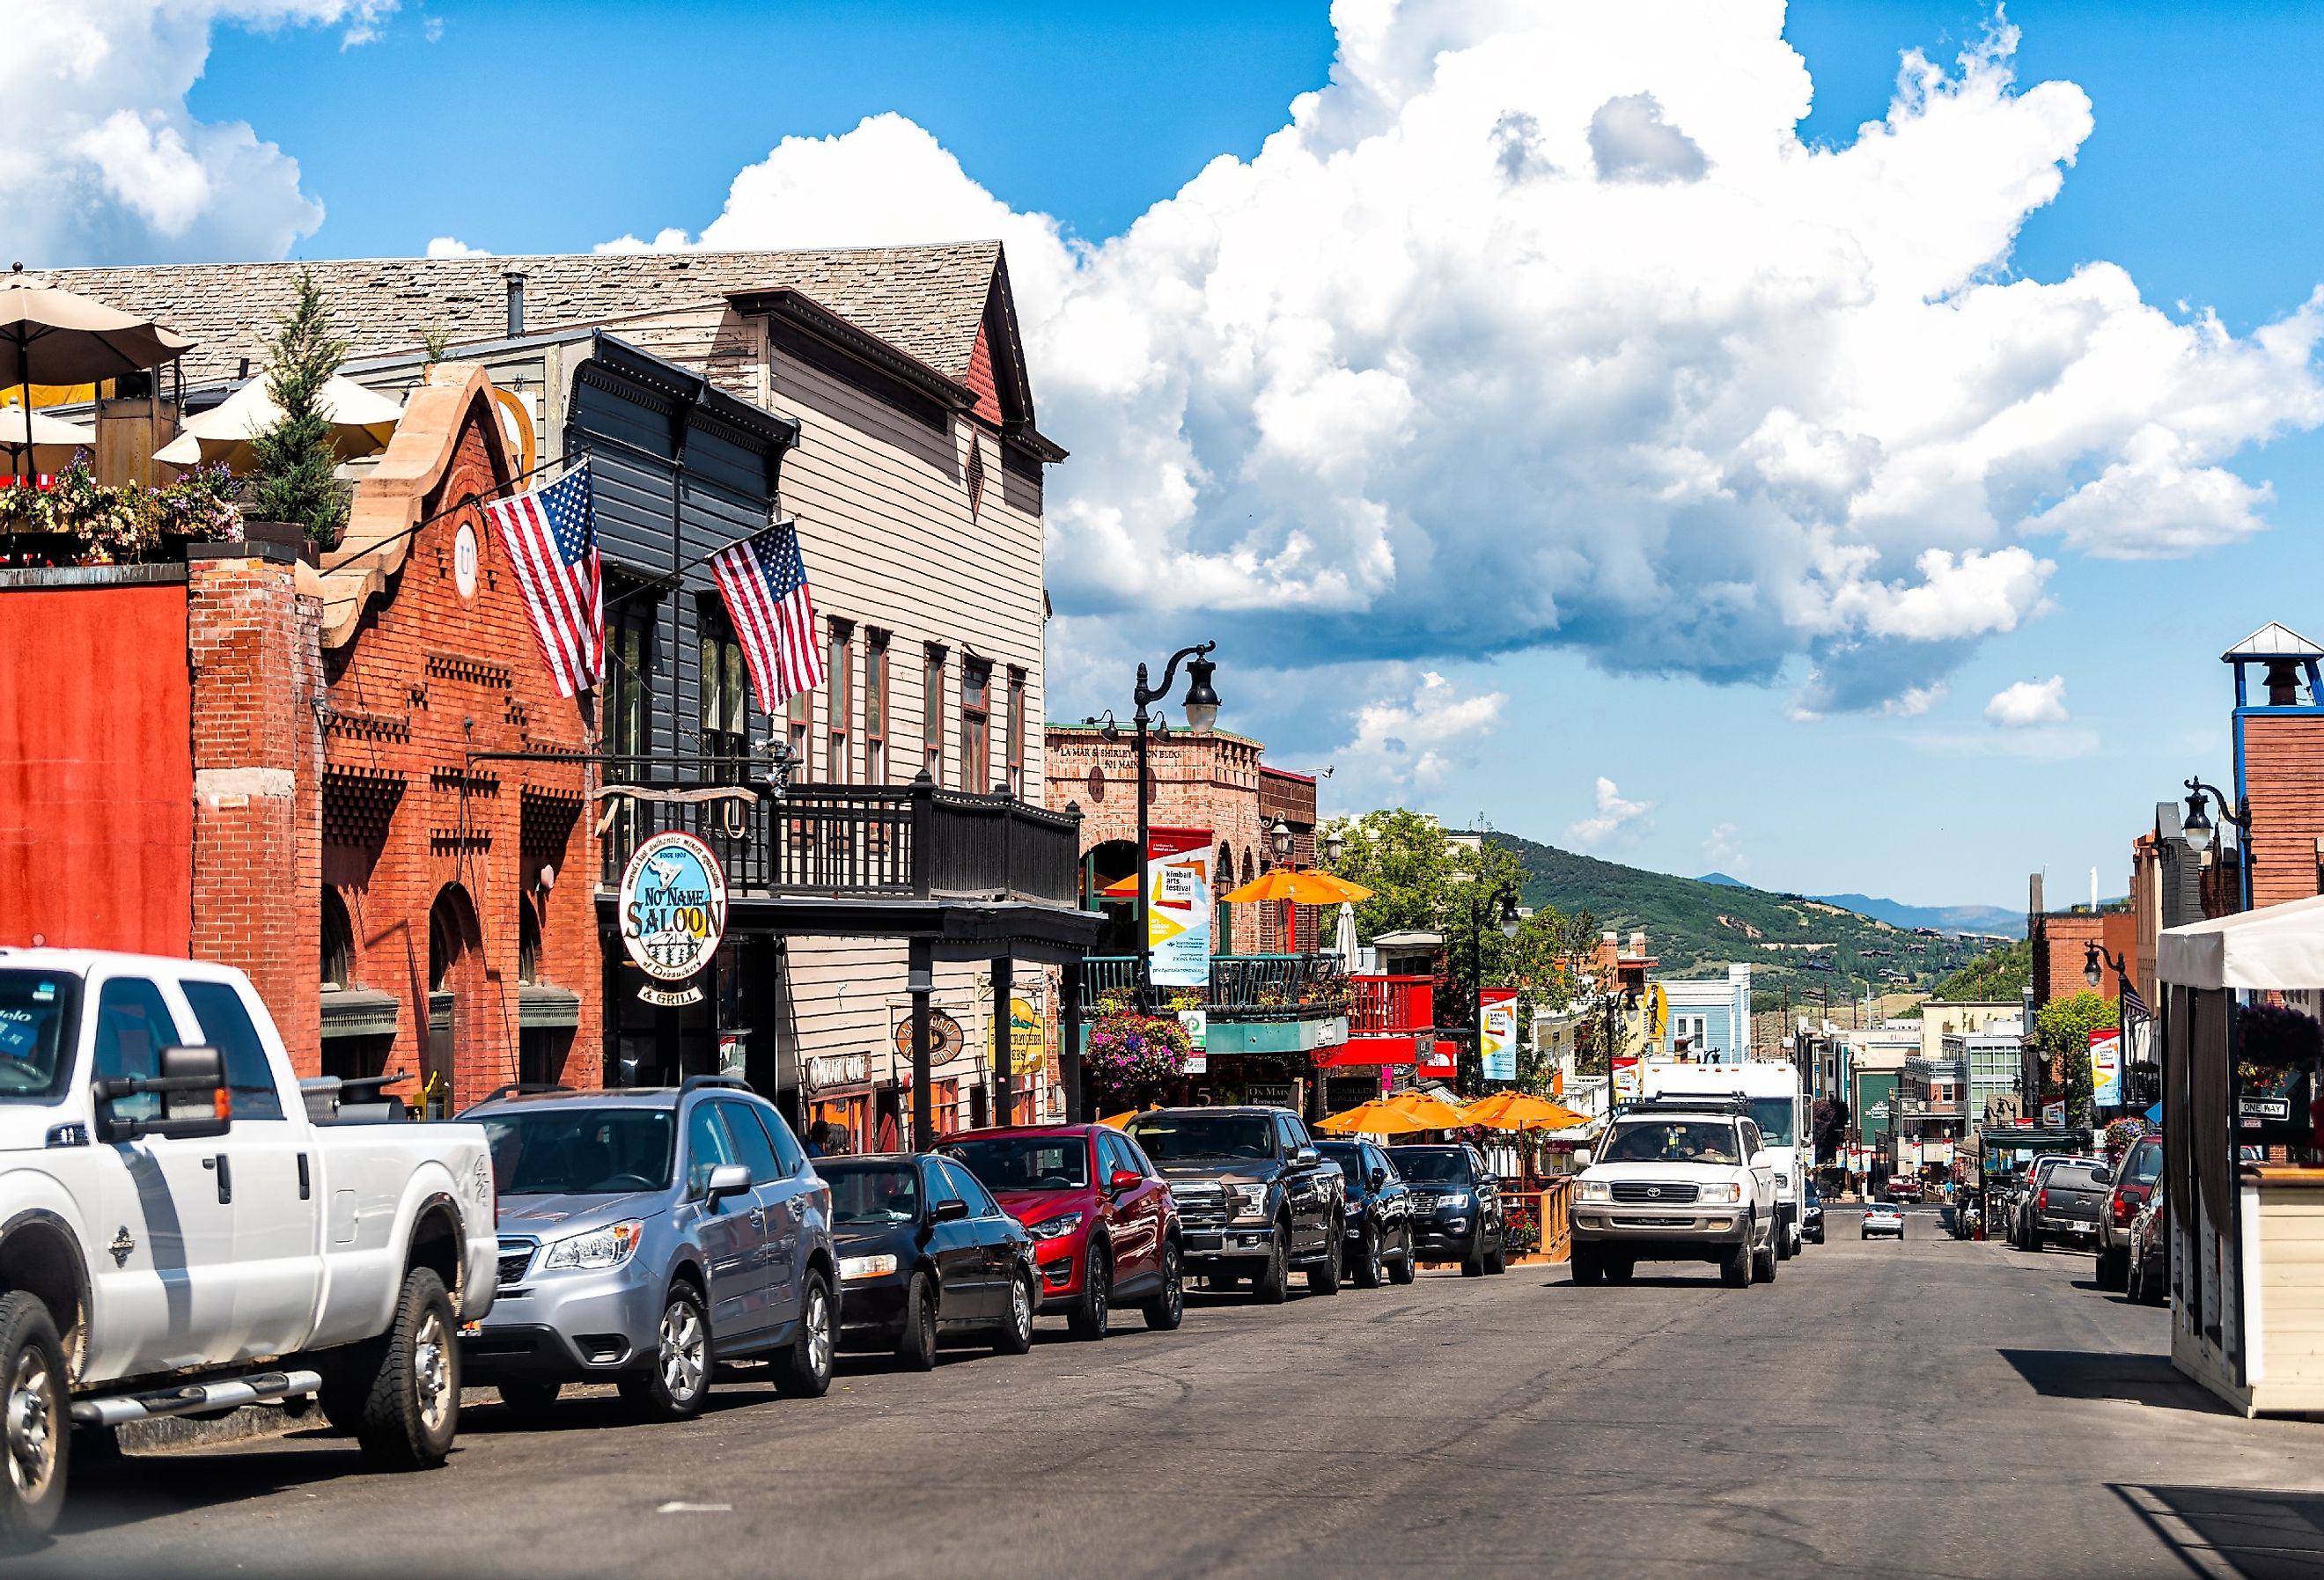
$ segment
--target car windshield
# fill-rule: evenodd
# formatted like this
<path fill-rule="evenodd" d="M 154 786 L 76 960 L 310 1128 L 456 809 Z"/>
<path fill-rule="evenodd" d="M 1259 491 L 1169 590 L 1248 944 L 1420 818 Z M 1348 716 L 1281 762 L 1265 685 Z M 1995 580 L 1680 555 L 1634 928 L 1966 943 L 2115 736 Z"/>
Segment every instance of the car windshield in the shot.
<path fill-rule="evenodd" d="M 2158 1143 L 2144 1142 L 2134 1147 L 2126 1165 L 2124 1178 L 2126 1182 L 2140 1185 L 2153 1185 L 2160 1179 L 2163 1170 L 2163 1149 Z"/>
<path fill-rule="evenodd" d="M 997 1192 L 1081 1189 L 1089 1186 L 1088 1143 L 1082 1134 L 1049 1136 L 1006 1136 L 948 1143 L 941 1151 L 966 1167 L 988 1189 Z"/>
<path fill-rule="evenodd" d="M 1155 1162 L 1161 1163 L 1215 1158 L 1267 1159 L 1274 1157 L 1272 1120 L 1265 1114 L 1164 1114 L 1140 1115 L 1126 1128 Z"/>
<path fill-rule="evenodd" d="M 1796 1103 L 1789 1096 L 1755 1097 L 1749 1099 L 1749 1113 L 1761 1132 L 1764 1144 L 1772 1147 L 1788 1147 L 1794 1144 Z"/>
<path fill-rule="evenodd" d="M 890 1161 L 818 1160 L 816 1170 L 832 1187 L 832 1217 L 835 1224 L 863 1225 L 894 1224 L 918 1220 L 919 1196 L 917 1170 L 909 1166 Z"/>
<path fill-rule="evenodd" d="M 1640 1123 L 1618 1129 L 1602 1159 L 1608 1162 L 1687 1162 L 1732 1165 L 1738 1161 L 1738 1150 L 1732 1126 L 1712 1122 Z"/>
<path fill-rule="evenodd" d="M 1428 1148 L 1397 1147 L 1392 1152 L 1399 1171 L 1407 1181 L 1419 1184 L 1470 1184 L 1473 1182 L 1470 1160 L 1465 1151 L 1458 1148 Z"/>
<path fill-rule="evenodd" d="M 48 1097 L 56 1095 L 69 1076 L 73 1049 L 78 979 L 52 972 L 0 970 L 0 1099 Z"/>
<path fill-rule="evenodd" d="M 666 1188 L 671 1183 L 674 1128 L 672 1113 L 661 1109 L 545 1107 L 511 1110 L 481 1116 L 491 1148 L 498 1195 L 622 1194 Z"/>
<path fill-rule="evenodd" d="M 1361 1159 L 1358 1149 L 1351 1145 L 1325 1143 L 1319 1146 L 1319 1150 L 1324 1159 L 1336 1164 L 1342 1171 L 1348 1187 L 1360 1193 L 1364 1184 Z"/>

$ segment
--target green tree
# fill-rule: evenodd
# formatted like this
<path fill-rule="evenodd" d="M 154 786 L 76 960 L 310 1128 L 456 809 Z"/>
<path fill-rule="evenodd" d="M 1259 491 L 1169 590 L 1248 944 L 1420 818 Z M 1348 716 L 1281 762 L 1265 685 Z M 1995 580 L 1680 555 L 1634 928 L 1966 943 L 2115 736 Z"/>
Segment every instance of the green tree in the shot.
<path fill-rule="evenodd" d="M 257 467 L 246 513 L 254 519 L 298 522 L 310 542 L 326 545 L 335 542 L 348 516 L 348 500 L 335 478 L 329 420 L 319 408 L 324 388 L 343 363 L 348 345 L 331 335 L 327 310 L 310 270 L 302 271 L 292 309 L 278 321 L 278 333 L 271 344 L 268 391 L 281 414 L 275 425 L 252 440 Z"/>
<path fill-rule="evenodd" d="M 2070 1126 L 2089 1123 L 2093 1088 L 2089 1039 L 2091 1030 L 2119 1026 L 2119 1004 L 2088 989 L 2069 998 L 2054 1000 L 2036 1012 L 2034 1041 L 2043 1061 L 2043 1089 L 2040 1100 L 2044 1103 L 2062 1101 L 2067 1104 L 2067 1122 Z"/>
<path fill-rule="evenodd" d="M 2016 1000 L 2031 978 L 2032 953 L 2030 941 L 2020 939 L 1987 952 L 1937 983 L 1931 996 L 1942 1001 L 1997 1003 Z"/>

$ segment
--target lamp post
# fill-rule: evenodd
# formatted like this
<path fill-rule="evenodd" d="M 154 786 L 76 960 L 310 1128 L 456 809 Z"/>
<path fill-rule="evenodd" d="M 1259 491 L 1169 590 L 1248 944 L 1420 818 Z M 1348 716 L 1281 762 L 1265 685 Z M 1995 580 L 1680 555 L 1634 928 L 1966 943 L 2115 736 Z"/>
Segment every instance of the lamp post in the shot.
<path fill-rule="evenodd" d="M 1481 923 L 1486 908 L 1499 904 L 1499 924 L 1504 936 L 1513 940 L 1520 926 L 1516 885 L 1506 881 L 1489 895 L 1481 898 L 1472 892 L 1469 897 L 1469 915 L 1471 923 L 1472 973 L 1472 1009 L 1477 1049 L 1481 1068 L 1483 1020 L 1482 999 Z"/>
<path fill-rule="evenodd" d="M 2206 796 L 2218 804 L 2221 818 L 2239 830 L 2239 903 L 2244 911 L 2252 909 L 2252 853 L 2250 847 L 2251 818 L 2248 806 L 2239 808 L 2223 792 L 2195 777 L 2185 780 L 2187 812 L 2181 833 L 2199 857 L 2211 846 L 2215 827 L 2206 810 Z"/>
<path fill-rule="evenodd" d="M 1211 735 L 1221 702 L 1211 683 L 1215 666 L 1208 658 L 1216 642 L 1205 642 L 1179 650 L 1168 659 L 1158 685 L 1150 684 L 1148 666 L 1141 662 L 1137 672 L 1134 722 L 1137 788 L 1138 938 L 1136 998 L 1140 1012 L 1151 1012 L 1153 1002 L 1151 977 L 1150 886 L 1146 870 L 1150 845 L 1150 798 L 1148 781 L 1148 731 L 1157 721 L 1148 707 L 1167 698 L 1182 661 L 1185 663 L 1189 681 L 1184 702 L 1188 728 L 1198 737 Z"/>

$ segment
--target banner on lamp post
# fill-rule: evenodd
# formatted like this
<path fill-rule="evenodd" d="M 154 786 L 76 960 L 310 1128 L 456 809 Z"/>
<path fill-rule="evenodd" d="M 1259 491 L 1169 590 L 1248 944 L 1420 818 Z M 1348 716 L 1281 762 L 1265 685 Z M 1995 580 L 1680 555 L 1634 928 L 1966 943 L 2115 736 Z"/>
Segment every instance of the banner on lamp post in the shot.
<path fill-rule="evenodd" d="M 1635 1056 L 1617 1056 L 1610 1060 L 1612 1097 L 1616 1105 L 1637 1101 L 1641 1092 L 1640 1059 Z"/>
<path fill-rule="evenodd" d="M 1150 981 L 1160 986 L 1208 986 L 1213 949 L 1212 836 L 1207 829 L 1155 828 L 1150 830 L 1145 874 L 1148 912 L 1148 942 L 1151 954 Z"/>
<path fill-rule="evenodd" d="M 2092 1029 L 2088 1034 L 2092 1085 L 2092 1102 L 2098 1108 L 2116 1107 L 2122 1105 L 2122 1042 L 2120 1030 L 2116 1028 Z"/>
<path fill-rule="evenodd" d="M 1480 992 L 1480 1050 L 1483 1079 L 1508 1082 L 1517 1080 L 1517 989 L 1494 986 Z"/>

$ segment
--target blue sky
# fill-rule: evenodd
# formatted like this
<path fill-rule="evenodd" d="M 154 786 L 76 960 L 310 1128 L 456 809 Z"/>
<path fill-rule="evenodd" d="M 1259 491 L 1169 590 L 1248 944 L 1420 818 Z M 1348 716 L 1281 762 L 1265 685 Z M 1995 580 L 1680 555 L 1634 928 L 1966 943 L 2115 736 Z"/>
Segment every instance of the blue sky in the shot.
<path fill-rule="evenodd" d="M 338 28 L 219 29 L 186 106 L 202 122 L 244 121 L 299 162 L 299 188 L 328 216 L 294 251 L 314 257 L 414 254 L 438 235 L 498 252 L 565 250 L 714 219 L 735 175 L 786 136 L 838 137 L 867 115 L 897 110 L 929 132 L 991 196 L 1093 242 L 1114 236 L 1222 153 L 1251 159 L 1296 94 L 1323 85 L 1335 46 L 1323 4 L 1017 4 L 403 5 L 374 42 L 345 49 Z M 2228 680 L 2218 651 L 2267 619 L 2324 627 L 2298 592 L 2319 584 L 2324 444 L 2312 430 L 2241 450 L 2229 465 L 2273 488 L 2265 533 L 2181 559 L 2122 560 L 2057 552 L 2046 613 L 1984 637 L 1948 676 L 1946 698 L 1915 716 L 1794 716 L 1810 660 L 1794 655 L 1769 685 L 1711 686 L 1689 676 L 1614 676 L 1572 647 L 1543 646 L 1490 660 L 1416 658 L 1460 690 L 1504 694 L 1498 727 L 1401 792 L 1428 809 L 1555 842 L 1591 815 L 1600 777 L 1638 811 L 1592 846 L 1601 855 L 1686 873 L 1720 866 L 1775 888 L 1884 892 L 1919 902 L 2016 902 L 2028 870 L 2046 867 L 2053 892 L 2080 892 L 2094 864 L 2108 894 L 2121 891 L 2130 838 L 2187 773 L 2224 776 Z M 2012 5 L 2019 87 L 2068 79 L 2088 94 L 2094 123 L 2055 199 L 2026 217 L 2010 260 L 2015 276 L 2055 282 L 2092 259 L 2121 264 L 2156 308 L 2212 308 L 2237 336 L 2294 310 L 2324 277 L 2324 162 L 2316 159 L 2312 87 L 2324 65 L 2324 9 L 2244 5 L 2025 4 Z M 1784 26 L 1815 80 L 1805 138 L 1839 148 L 1886 111 L 1906 47 L 1948 60 L 1990 21 L 1977 5 L 1804 0 Z M 1285 762 L 1315 767 L 1349 741 L 1343 709 L 1254 707 Z M 2035 734 L 1997 730 L 1983 710 L 2004 687 L 2063 675 L 2070 726 Z M 1628 633 L 1629 668 L 1653 665 L 1659 633 L 1647 625 Z M 1321 695 L 1327 704 L 1362 700 L 1344 669 Z M 1237 665 L 1227 652 L 1218 682 L 1235 711 Z"/>

